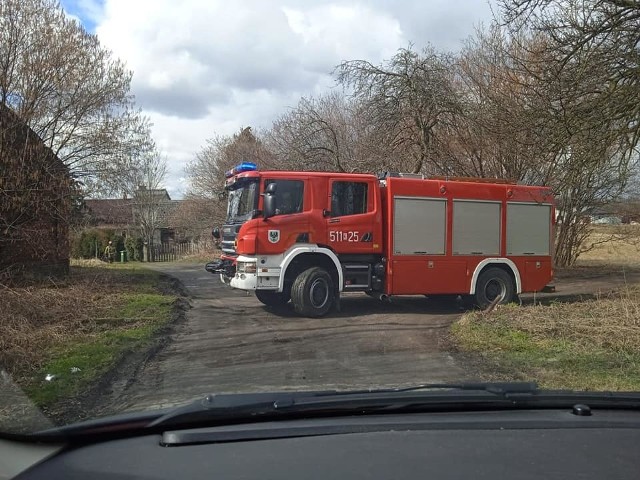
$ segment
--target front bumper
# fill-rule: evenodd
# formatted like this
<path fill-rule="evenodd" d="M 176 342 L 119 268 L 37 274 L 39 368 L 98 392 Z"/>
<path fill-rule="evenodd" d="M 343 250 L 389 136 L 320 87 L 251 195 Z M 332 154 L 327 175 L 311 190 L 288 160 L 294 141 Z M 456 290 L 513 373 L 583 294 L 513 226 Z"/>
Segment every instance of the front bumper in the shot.
<path fill-rule="evenodd" d="M 280 283 L 280 267 L 270 267 L 266 265 L 266 261 L 263 257 L 264 263 L 260 262 L 254 257 L 249 257 L 239 256 L 236 263 L 236 270 L 234 276 L 231 278 L 230 287 L 245 290 L 266 290 L 279 291 Z"/>
<path fill-rule="evenodd" d="M 257 286 L 257 274 L 236 273 L 236 275 L 231 279 L 230 286 L 233 288 L 244 290 L 256 290 Z"/>

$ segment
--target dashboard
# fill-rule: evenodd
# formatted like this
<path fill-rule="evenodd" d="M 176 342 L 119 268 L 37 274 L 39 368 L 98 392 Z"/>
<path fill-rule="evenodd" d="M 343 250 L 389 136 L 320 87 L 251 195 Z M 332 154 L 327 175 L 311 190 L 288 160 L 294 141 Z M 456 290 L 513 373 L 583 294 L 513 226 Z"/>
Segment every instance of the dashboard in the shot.
<path fill-rule="evenodd" d="M 32 480 L 58 478 L 71 479 L 188 479 L 192 478 L 295 479 L 337 478 L 354 479 L 426 478 L 433 479 L 494 479 L 498 478 L 531 479 L 550 478 L 565 479 L 640 478 L 640 411 L 596 410 L 589 416 L 578 416 L 571 409 L 392 414 L 292 420 L 171 431 L 64 448 L 58 453 L 25 471 L 16 478 Z"/>

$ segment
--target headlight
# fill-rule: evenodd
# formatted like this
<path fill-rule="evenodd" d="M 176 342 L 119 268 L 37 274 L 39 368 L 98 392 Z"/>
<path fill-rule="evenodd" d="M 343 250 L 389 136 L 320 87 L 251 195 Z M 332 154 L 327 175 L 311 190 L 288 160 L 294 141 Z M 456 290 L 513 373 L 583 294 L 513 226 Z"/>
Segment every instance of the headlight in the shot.
<path fill-rule="evenodd" d="M 238 262 L 237 265 L 237 270 L 239 273 L 243 273 L 254 274 L 257 272 L 257 266 L 256 262 Z"/>

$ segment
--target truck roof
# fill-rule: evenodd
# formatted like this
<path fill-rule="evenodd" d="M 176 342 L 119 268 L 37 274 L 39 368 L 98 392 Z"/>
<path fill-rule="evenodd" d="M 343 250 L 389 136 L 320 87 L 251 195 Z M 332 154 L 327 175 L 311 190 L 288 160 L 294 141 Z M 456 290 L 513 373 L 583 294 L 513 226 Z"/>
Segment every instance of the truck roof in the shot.
<path fill-rule="evenodd" d="M 391 181 L 395 183 L 410 182 L 408 183 L 419 182 L 449 183 L 472 186 L 482 184 L 488 186 L 492 185 L 506 187 L 513 187 L 521 190 L 544 191 L 550 191 L 549 187 L 537 185 L 524 185 L 510 180 L 489 178 L 455 177 L 427 176 L 423 178 L 416 176 L 398 176 L 392 175 L 382 178 L 373 174 L 320 171 L 299 171 L 277 170 L 256 170 L 239 173 L 232 177 L 236 179 L 268 176 L 274 178 L 282 178 L 323 177 L 356 179 L 367 180 L 384 180 Z"/>
<path fill-rule="evenodd" d="M 300 177 L 304 176 L 325 177 L 339 178 L 341 177 L 369 179 L 377 179 L 377 176 L 372 174 L 356 173 L 329 172 L 327 171 L 297 171 L 275 170 L 257 170 L 240 173 L 235 176 L 239 178 L 258 177 L 262 176 L 285 177 L 289 177 L 293 176 Z"/>

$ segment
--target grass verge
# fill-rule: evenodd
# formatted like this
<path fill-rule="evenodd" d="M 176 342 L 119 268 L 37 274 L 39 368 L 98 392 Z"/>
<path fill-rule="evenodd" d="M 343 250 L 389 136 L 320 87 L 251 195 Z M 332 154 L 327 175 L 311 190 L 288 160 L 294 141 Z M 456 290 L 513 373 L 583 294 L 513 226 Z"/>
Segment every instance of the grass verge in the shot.
<path fill-rule="evenodd" d="M 476 360 L 483 377 L 495 380 L 535 380 L 541 387 L 554 389 L 640 391 L 640 288 L 633 287 L 604 298 L 573 303 L 555 303 L 550 305 L 520 306 L 510 305 L 502 307 L 491 313 L 471 312 L 453 325 L 451 331 L 453 341 L 457 348 Z"/>
<path fill-rule="evenodd" d="M 111 369 L 129 352 L 146 348 L 151 345 L 157 335 L 173 319 L 176 296 L 172 294 L 166 278 L 141 266 L 74 264 L 69 279 L 62 283 L 0 290 L 0 304 L 4 305 L 5 315 L 0 318 L 0 328 L 4 332 L 0 339 L 0 364 L 38 407 L 46 407 L 82 393 Z M 46 380 L 47 376 L 53 376 L 53 380 Z"/>

